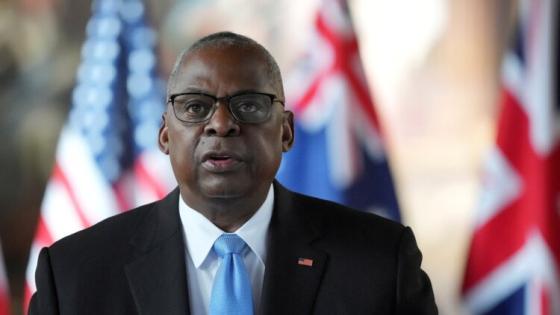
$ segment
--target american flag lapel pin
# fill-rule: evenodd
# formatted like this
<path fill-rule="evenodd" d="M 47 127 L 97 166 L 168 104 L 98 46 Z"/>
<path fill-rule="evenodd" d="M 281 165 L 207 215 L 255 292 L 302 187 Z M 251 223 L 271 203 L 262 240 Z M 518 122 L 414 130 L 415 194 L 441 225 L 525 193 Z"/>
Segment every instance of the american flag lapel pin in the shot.
<path fill-rule="evenodd" d="M 308 258 L 298 258 L 298 265 L 306 266 L 308 267 L 312 267 L 313 263 L 313 260 Z"/>

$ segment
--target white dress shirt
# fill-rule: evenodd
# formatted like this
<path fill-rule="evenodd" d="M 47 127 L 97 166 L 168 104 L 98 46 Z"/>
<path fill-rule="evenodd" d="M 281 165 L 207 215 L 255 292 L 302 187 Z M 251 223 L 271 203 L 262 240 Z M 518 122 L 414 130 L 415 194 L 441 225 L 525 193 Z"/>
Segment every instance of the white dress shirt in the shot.
<path fill-rule="evenodd" d="M 179 212 L 186 242 L 186 254 L 187 280 L 191 315 L 208 315 L 212 285 L 219 266 L 222 259 L 216 255 L 212 249 L 214 243 L 219 236 L 227 232 L 223 231 L 201 214 L 187 205 L 182 198 L 179 198 Z M 249 248 L 243 258 L 251 281 L 255 314 L 260 314 L 260 301 L 265 269 L 267 231 L 272 214 L 274 201 L 274 193 L 271 185 L 264 202 L 254 215 L 242 226 L 235 233 L 245 241 Z"/>

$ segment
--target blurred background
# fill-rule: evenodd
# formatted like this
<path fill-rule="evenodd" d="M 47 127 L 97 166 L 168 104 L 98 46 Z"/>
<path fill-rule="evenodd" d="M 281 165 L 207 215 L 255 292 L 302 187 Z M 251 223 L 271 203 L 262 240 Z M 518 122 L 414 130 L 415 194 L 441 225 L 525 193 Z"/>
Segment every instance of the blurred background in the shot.
<path fill-rule="evenodd" d="M 403 223 L 412 227 L 424 256 L 423 267 L 430 276 L 441 314 L 470 314 L 461 304 L 461 288 L 475 217 L 481 194 L 484 158 L 495 144 L 500 98 L 502 56 L 510 37 L 516 13 L 514 0 L 349 0 L 348 4 L 368 85 L 383 135 L 383 145 L 390 167 Z M 24 303 L 25 279 L 30 250 L 36 229 L 46 184 L 52 172 L 58 138 L 69 112 L 86 34 L 86 25 L 92 14 L 92 4 L 88 1 L 50 0 L 0 0 L 0 131 L 3 144 L 0 153 L 0 235 L 6 271 L 6 287 L 10 288 L 10 308 L 14 314 L 20 314 Z M 229 30 L 249 36 L 266 46 L 279 62 L 284 78 L 295 72 L 300 58 L 307 53 L 321 1 L 259 0 L 149 0 L 145 2 L 147 18 L 157 35 L 156 51 L 159 77 L 166 79 L 178 53 L 199 37 L 219 30 Z"/>

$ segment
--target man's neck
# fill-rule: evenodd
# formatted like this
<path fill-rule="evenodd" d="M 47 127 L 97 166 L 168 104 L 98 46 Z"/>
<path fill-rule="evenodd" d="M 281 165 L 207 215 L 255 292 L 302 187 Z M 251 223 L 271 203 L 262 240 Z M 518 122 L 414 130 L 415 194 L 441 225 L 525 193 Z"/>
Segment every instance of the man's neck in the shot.
<path fill-rule="evenodd" d="M 190 194 L 189 191 L 181 189 L 181 196 L 184 202 L 190 207 L 204 216 L 215 225 L 222 230 L 226 232 L 234 232 L 237 230 L 254 215 L 264 202 L 267 196 L 270 187 L 264 190 L 256 192 L 250 196 L 231 198 L 207 198 Z"/>

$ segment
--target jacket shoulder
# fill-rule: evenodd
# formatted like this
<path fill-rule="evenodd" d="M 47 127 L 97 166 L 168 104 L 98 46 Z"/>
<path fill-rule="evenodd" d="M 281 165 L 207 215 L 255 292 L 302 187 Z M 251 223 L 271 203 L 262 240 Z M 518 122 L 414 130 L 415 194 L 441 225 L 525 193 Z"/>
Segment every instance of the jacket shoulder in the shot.
<path fill-rule="evenodd" d="M 359 210 L 348 207 L 338 203 L 293 192 L 298 210 L 304 213 L 310 220 L 317 221 L 321 221 L 326 228 L 335 227 L 339 230 L 343 230 L 348 229 L 353 230 L 363 228 L 380 233 L 394 235 L 401 235 L 405 228 L 402 224 L 374 213 Z"/>
<path fill-rule="evenodd" d="M 50 246 L 49 250 L 52 257 L 56 257 L 60 255 L 66 257 L 80 257 L 80 255 L 92 255 L 99 254 L 103 251 L 111 252 L 118 251 L 127 245 L 137 226 L 158 202 L 147 204 L 113 216 L 82 230 L 67 236 L 59 240 Z"/>

